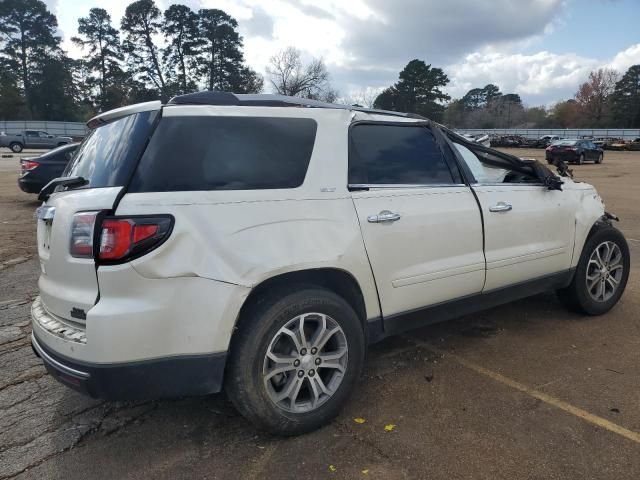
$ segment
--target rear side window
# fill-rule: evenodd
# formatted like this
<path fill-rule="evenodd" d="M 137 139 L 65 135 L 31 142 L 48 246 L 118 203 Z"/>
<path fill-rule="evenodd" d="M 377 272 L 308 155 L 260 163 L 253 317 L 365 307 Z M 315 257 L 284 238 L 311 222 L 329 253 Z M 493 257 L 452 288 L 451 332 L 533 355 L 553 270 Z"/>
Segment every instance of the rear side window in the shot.
<path fill-rule="evenodd" d="M 219 117 L 204 116 L 200 117 L 166 117 L 161 120 L 141 160 L 130 187 L 129 192 L 214 190 L 237 190 L 295 188 L 303 183 L 313 150 L 317 126 L 315 120 L 298 118 L 238 117 L 223 116 Z"/>
<path fill-rule="evenodd" d="M 406 126 L 363 124 L 352 127 L 350 133 L 349 158 L 349 184 L 375 185 L 404 184 L 408 185 L 453 184 L 453 178 L 450 170 L 432 132 L 428 128 L 421 126 Z"/>

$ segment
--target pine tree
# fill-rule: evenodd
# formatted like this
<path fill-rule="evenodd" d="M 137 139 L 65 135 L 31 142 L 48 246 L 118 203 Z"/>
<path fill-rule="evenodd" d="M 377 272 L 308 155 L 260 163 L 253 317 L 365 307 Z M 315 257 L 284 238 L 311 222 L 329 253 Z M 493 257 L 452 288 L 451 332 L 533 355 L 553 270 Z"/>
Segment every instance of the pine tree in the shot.
<path fill-rule="evenodd" d="M 160 33 L 162 25 L 162 19 L 161 12 L 152 0 L 138 0 L 128 5 L 121 23 L 121 29 L 125 34 L 123 47 L 130 73 L 145 86 L 145 90 L 154 89 L 164 100 L 168 95 L 167 87 L 159 49 L 154 42 L 154 36 Z"/>
<path fill-rule="evenodd" d="M 640 128 L 640 65 L 635 65 L 630 67 L 620 80 L 616 84 L 612 97 L 614 120 L 615 126 L 623 128 Z"/>
<path fill-rule="evenodd" d="M 48 11 L 45 3 L 39 0 L 3 0 L 0 4 L 0 35 L 1 43 L 0 54 L 4 58 L 4 62 L 9 69 L 19 72 L 18 77 L 18 83 L 23 93 L 26 105 L 32 117 L 38 108 L 32 94 L 37 81 L 42 81 L 42 73 L 50 58 L 58 54 L 60 38 L 55 35 L 57 24 L 56 17 Z"/>
<path fill-rule="evenodd" d="M 203 43 L 198 34 L 198 15 L 187 6 L 173 4 L 164 13 L 164 21 L 162 30 L 168 43 L 163 53 L 163 58 L 167 71 L 167 77 L 174 82 L 173 93 L 187 93 L 197 89 L 194 75 L 194 70 L 196 66 L 195 57 L 198 42 Z"/>
<path fill-rule="evenodd" d="M 78 20 L 78 32 L 81 36 L 71 38 L 73 42 L 87 52 L 84 58 L 85 64 L 89 72 L 89 76 L 86 80 L 88 85 L 92 90 L 96 90 L 93 101 L 100 111 L 104 111 L 123 105 L 126 93 L 123 87 L 124 73 L 121 67 L 123 56 L 118 31 L 111 24 L 111 19 L 107 11 L 101 8 L 92 8 L 87 16 Z"/>

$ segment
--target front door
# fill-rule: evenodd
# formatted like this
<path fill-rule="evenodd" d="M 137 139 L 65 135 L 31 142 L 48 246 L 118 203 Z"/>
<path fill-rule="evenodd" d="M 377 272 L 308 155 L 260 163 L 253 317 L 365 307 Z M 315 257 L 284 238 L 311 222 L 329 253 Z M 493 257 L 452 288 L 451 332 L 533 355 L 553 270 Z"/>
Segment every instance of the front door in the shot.
<path fill-rule="evenodd" d="M 499 288 L 513 285 L 568 270 L 572 261 L 575 230 L 574 208 L 570 203 L 571 197 L 561 191 L 549 189 L 511 171 L 483 164 L 475 154 L 462 145 L 455 145 L 475 177 L 472 187 L 477 195 L 483 214 L 485 230 L 486 283 L 483 291 L 489 291 Z"/>
<path fill-rule="evenodd" d="M 438 146 L 432 131 L 424 126 L 373 123 L 353 125 L 350 132 L 349 181 L 365 244 L 379 293 L 383 316 L 386 317 L 481 292 L 485 278 L 485 266 L 482 248 L 482 221 L 477 203 L 470 188 L 463 184 L 455 166 L 450 163 Z"/>

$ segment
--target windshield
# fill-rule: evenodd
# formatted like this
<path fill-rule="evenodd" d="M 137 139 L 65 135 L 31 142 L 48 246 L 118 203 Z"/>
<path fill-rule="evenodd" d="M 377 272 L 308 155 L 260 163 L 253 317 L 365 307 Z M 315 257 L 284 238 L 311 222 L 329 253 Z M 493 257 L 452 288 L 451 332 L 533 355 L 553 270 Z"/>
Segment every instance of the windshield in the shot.
<path fill-rule="evenodd" d="M 153 123 L 158 111 L 150 111 L 129 115 L 98 127 L 91 131 L 79 147 L 74 157 L 65 170 L 62 176 L 81 176 L 89 182 L 85 188 L 94 188 L 122 186 L 127 182 L 133 170 L 151 132 Z"/>

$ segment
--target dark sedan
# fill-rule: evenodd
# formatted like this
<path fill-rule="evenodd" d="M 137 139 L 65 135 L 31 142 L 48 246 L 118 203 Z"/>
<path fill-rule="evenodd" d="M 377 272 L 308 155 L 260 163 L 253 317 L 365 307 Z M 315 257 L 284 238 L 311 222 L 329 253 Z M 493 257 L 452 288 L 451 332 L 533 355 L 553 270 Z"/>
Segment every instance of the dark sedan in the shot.
<path fill-rule="evenodd" d="M 561 140 L 553 144 L 546 148 L 546 159 L 549 164 L 553 164 L 560 160 L 566 163 L 571 163 L 582 164 L 586 161 L 592 161 L 599 164 L 603 162 L 603 150 L 597 146 L 590 140 Z"/>
<path fill-rule="evenodd" d="M 18 180 L 18 184 L 21 190 L 27 193 L 38 193 L 47 183 L 53 179 L 61 176 L 67 164 L 79 146 L 78 142 L 61 146 L 49 151 L 41 156 L 35 157 L 23 158 L 20 160 L 21 166 L 21 174 Z"/>

